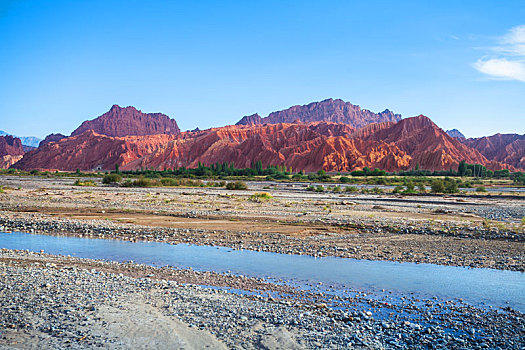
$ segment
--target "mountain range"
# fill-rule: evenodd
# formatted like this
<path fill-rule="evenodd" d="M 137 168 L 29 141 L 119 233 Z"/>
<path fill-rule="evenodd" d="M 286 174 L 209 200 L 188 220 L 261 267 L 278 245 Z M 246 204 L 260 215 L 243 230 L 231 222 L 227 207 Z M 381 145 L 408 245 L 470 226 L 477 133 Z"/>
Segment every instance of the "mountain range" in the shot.
<path fill-rule="evenodd" d="M 321 170 L 343 172 L 367 167 L 395 171 L 418 168 L 432 170 L 456 169 L 461 160 L 482 164 L 493 170 L 504 169 L 525 169 L 525 135 L 497 135 L 476 139 L 467 139 L 457 130 L 444 131 L 424 115 L 406 118 L 387 110 L 375 113 L 339 99 L 329 99 L 300 106 L 294 106 L 282 111 L 274 112 L 263 118 L 257 114 L 244 117 L 235 125 L 199 130 L 180 132 L 175 120 L 161 113 L 144 113 L 133 107 L 112 106 L 110 110 L 97 118 L 82 123 L 69 137 L 59 134 L 52 134 L 42 141 L 37 149 L 25 153 L 22 159 L 12 166 L 20 169 L 95 170 L 113 170 L 117 164 L 123 171 L 144 168 L 167 169 L 181 167 L 195 167 L 199 164 L 232 163 L 239 168 L 248 167 L 259 159 L 263 165 L 284 165 L 296 171 L 302 170 L 307 172 Z"/>

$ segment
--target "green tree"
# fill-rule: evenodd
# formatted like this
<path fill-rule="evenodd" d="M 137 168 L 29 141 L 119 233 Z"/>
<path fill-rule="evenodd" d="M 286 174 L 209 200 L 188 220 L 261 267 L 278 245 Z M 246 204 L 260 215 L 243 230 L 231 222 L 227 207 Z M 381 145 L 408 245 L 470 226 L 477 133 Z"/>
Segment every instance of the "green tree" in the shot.
<path fill-rule="evenodd" d="M 459 163 L 458 168 L 458 176 L 464 176 L 466 171 L 466 162 L 467 161 L 463 160 Z"/>

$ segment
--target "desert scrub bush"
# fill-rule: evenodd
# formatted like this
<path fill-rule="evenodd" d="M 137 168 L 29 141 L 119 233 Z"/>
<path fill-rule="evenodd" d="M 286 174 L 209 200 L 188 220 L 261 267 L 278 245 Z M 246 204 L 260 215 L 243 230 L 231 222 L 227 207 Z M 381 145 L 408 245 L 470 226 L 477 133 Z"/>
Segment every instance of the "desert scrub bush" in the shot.
<path fill-rule="evenodd" d="M 341 192 L 342 190 L 340 186 L 336 186 L 332 188 L 332 191 L 335 192 Z"/>
<path fill-rule="evenodd" d="M 401 193 L 404 189 L 404 187 L 400 185 L 399 185 L 395 186 L 395 187 L 392 192 L 398 194 L 396 193 Z"/>
<path fill-rule="evenodd" d="M 226 184 L 226 188 L 229 190 L 246 190 L 247 188 L 247 184 L 241 181 L 237 181 L 235 182 L 230 182 Z"/>
<path fill-rule="evenodd" d="M 476 188 L 476 192 L 485 193 L 483 192 L 488 192 L 485 187 L 486 186 L 480 186 Z"/>
<path fill-rule="evenodd" d="M 418 191 L 421 193 L 426 193 L 426 188 L 424 183 L 419 183 L 418 186 Z"/>
<path fill-rule="evenodd" d="M 324 192 L 325 189 L 324 188 L 322 185 L 318 185 L 315 189 L 315 192 Z"/>
<path fill-rule="evenodd" d="M 412 182 L 407 182 L 405 186 L 407 188 L 402 192 L 404 193 L 411 194 L 416 193 L 415 188 L 415 184 Z"/>
<path fill-rule="evenodd" d="M 250 201 L 259 203 L 268 201 L 272 199 L 273 199 L 273 197 L 270 193 L 266 192 L 257 192 L 253 194 L 249 197 L 249 199 Z"/>
<path fill-rule="evenodd" d="M 118 183 L 122 181 L 122 177 L 119 174 L 111 173 L 109 174 L 104 175 L 103 180 L 103 184 L 107 184 Z"/>
<path fill-rule="evenodd" d="M 180 181 L 176 179 L 172 178 L 162 178 L 160 181 L 163 187 L 164 186 L 169 187 L 173 187 L 180 186 Z"/>
<path fill-rule="evenodd" d="M 383 194 L 384 192 L 384 190 L 378 187 L 373 187 L 371 190 L 372 193 L 377 194 Z"/>
<path fill-rule="evenodd" d="M 142 177 L 132 181 L 128 179 L 123 183 L 122 184 L 123 187 L 152 187 L 160 183 L 158 183 L 149 179 Z"/>
<path fill-rule="evenodd" d="M 351 193 L 359 191 L 358 190 L 358 188 L 354 186 L 348 186 L 346 187 L 345 188 L 345 192 L 351 192 Z"/>
<path fill-rule="evenodd" d="M 72 185 L 77 186 L 97 186 L 97 184 L 92 180 L 76 180 L 74 184 Z"/>
<path fill-rule="evenodd" d="M 315 187 L 312 185 L 309 186 L 305 189 L 308 191 L 313 191 L 311 192 L 315 191 Z"/>
<path fill-rule="evenodd" d="M 437 180 L 433 180 L 431 184 L 431 191 L 434 193 L 443 193 L 445 190 L 444 182 L 442 180 L 436 179 Z"/>

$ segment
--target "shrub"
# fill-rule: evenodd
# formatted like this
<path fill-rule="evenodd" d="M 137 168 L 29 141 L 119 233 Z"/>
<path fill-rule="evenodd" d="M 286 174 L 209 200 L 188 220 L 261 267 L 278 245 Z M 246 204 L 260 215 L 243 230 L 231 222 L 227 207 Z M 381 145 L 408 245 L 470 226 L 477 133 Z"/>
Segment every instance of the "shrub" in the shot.
<path fill-rule="evenodd" d="M 350 178 L 346 176 L 342 176 L 340 179 L 340 180 L 342 183 L 346 183 L 350 182 Z"/>
<path fill-rule="evenodd" d="M 384 190 L 378 187 L 375 187 L 371 189 L 371 192 L 375 194 L 380 194 L 384 193 Z"/>
<path fill-rule="evenodd" d="M 156 183 L 149 179 L 142 177 L 133 181 L 132 181 L 128 179 L 128 180 L 121 185 L 124 187 L 151 187 L 155 185 Z"/>
<path fill-rule="evenodd" d="M 445 182 L 445 192 L 448 193 L 457 193 L 458 191 L 458 189 L 456 181 L 452 180 Z"/>
<path fill-rule="evenodd" d="M 380 178 L 375 178 L 374 180 L 375 184 L 380 185 L 386 185 L 387 183 L 386 179 L 382 177 L 378 177 Z"/>
<path fill-rule="evenodd" d="M 335 192 L 341 192 L 342 190 L 340 186 L 336 186 L 332 188 L 332 191 Z"/>
<path fill-rule="evenodd" d="M 96 185 L 95 181 L 91 180 L 86 180 L 84 181 L 80 180 L 76 180 L 74 184 L 74 186 L 96 186 Z"/>
<path fill-rule="evenodd" d="M 111 173 L 112 174 L 108 174 L 104 175 L 103 180 L 103 184 L 107 184 L 118 183 L 122 180 L 122 177 L 121 176 L 117 174 Z"/>
<path fill-rule="evenodd" d="M 424 184 L 425 183 L 419 183 L 418 185 L 418 189 L 420 193 L 426 193 L 426 188 Z"/>
<path fill-rule="evenodd" d="M 235 182 L 230 182 L 226 184 L 226 188 L 229 190 L 246 190 L 247 188 L 247 184 L 241 181 L 237 181 Z"/>
<path fill-rule="evenodd" d="M 481 192 L 479 193 L 486 192 L 487 192 L 486 188 L 484 186 L 480 186 L 476 188 L 476 192 Z"/>
<path fill-rule="evenodd" d="M 406 185 L 406 190 L 405 188 L 404 193 L 415 193 L 415 186 L 413 182 L 408 182 Z"/>
<path fill-rule="evenodd" d="M 324 192 L 325 189 L 324 188 L 322 185 L 318 185 L 315 190 L 315 192 Z"/>
<path fill-rule="evenodd" d="M 399 185 L 398 185 L 393 189 L 393 193 L 400 193 L 404 190 L 403 186 Z"/>
<path fill-rule="evenodd" d="M 171 187 L 180 186 L 180 181 L 177 180 L 172 178 L 162 178 L 160 181 L 163 187 L 164 186 Z"/>
<path fill-rule="evenodd" d="M 249 200 L 254 202 L 258 202 L 258 203 L 267 201 L 272 199 L 273 197 L 272 195 L 267 192 L 260 192 L 262 193 L 256 192 L 249 197 Z"/>
<path fill-rule="evenodd" d="M 311 192 L 315 191 L 315 187 L 312 185 L 309 186 L 305 189 L 308 191 L 313 191 Z"/>
<path fill-rule="evenodd" d="M 445 190 L 445 188 L 443 180 L 435 179 L 437 180 L 433 180 L 431 184 L 431 191 L 434 193 L 443 193 Z"/>
<path fill-rule="evenodd" d="M 358 188 L 354 186 L 348 186 L 346 187 L 345 188 L 345 192 L 357 192 L 358 190 Z"/>

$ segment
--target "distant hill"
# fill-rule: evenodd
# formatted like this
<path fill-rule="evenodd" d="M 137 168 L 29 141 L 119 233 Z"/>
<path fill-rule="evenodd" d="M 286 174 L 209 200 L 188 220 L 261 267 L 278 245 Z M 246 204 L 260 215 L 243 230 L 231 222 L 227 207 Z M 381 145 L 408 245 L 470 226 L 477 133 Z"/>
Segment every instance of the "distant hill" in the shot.
<path fill-rule="evenodd" d="M 452 130 L 447 130 L 446 132 L 449 136 L 460 139 L 465 139 L 464 133 L 463 135 L 459 130 L 455 129 L 450 129 Z"/>
<path fill-rule="evenodd" d="M 42 139 L 36 138 L 38 137 L 30 136 L 25 137 L 23 136 L 18 136 L 8 133 L 4 131 L 0 130 L 0 136 L 5 136 L 10 135 L 20 139 L 22 144 L 22 145 L 27 146 L 34 147 L 38 147 L 41 140 Z"/>

